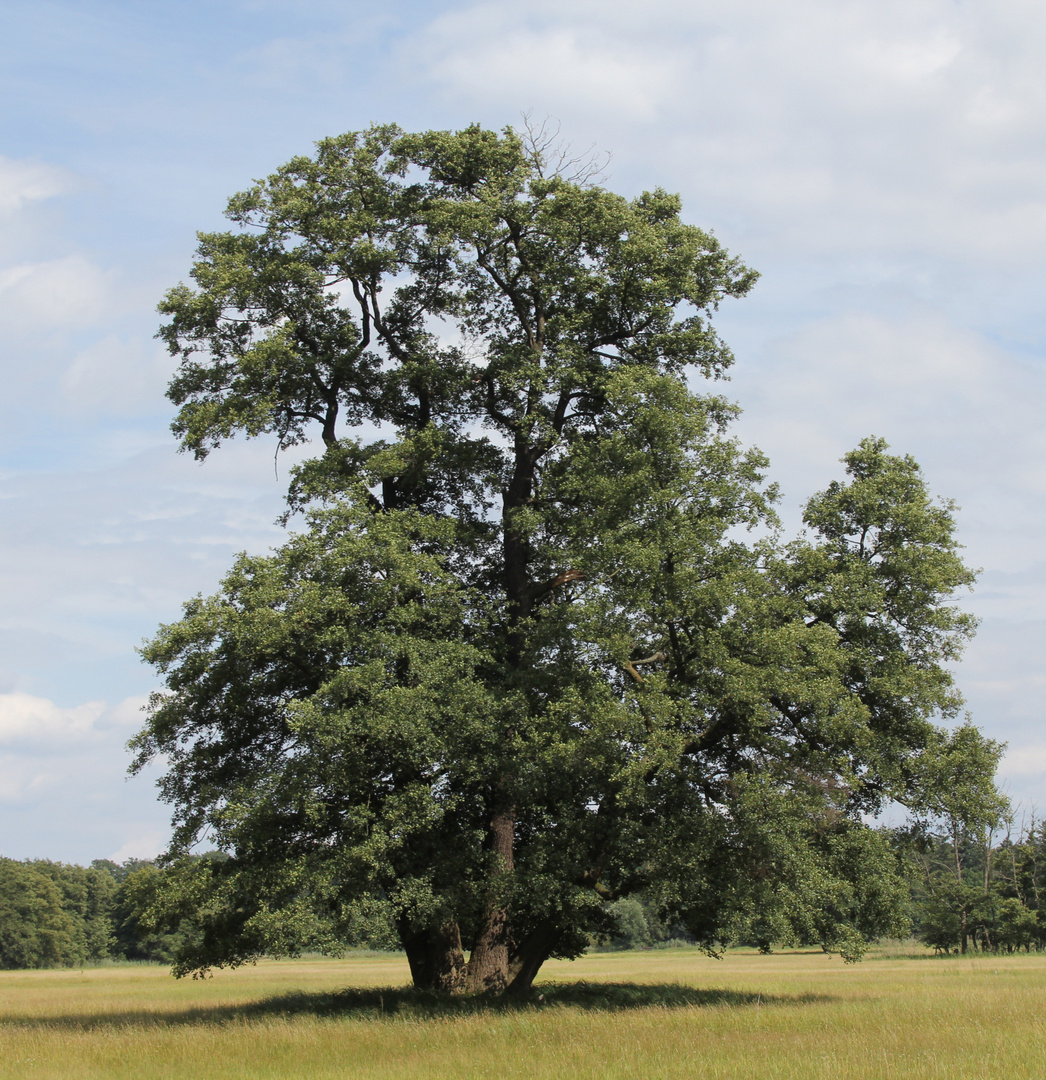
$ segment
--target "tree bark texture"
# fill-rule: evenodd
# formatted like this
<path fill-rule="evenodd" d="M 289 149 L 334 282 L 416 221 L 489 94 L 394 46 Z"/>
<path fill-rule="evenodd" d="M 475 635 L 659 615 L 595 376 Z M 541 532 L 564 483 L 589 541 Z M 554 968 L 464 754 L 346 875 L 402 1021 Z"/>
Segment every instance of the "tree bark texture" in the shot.
<path fill-rule="evenodd" d="M 444 993 L 456 993 L 465 988 L 465 965 L 459 929 L 456 922 L 448 921 L 436 928 L 409 934 L 401 925 L 401 938 L 407 957 L 413 983 L 416 988 Z"/>
<path fill-rule="evenodd" d="M 511 956 L 509 967 L 510 980 L 507 990 L 509 994 L 522 995 L 529 991 L 540 968 L 551 953 L 560 937 L 561 928 L 551 920 L 545 920 L 527 936 Z"/>
<path fill-rule="evenodd" d="M 470 992 L 504 991 L 509 983 L 509 908 L 505 894 L 506 877 L 514 870 L 515 808 L 508 808 L 496 812 L 491 819 L 489 838 L 496 865 L 490 879 L 488 901 L 467 966 L 466 989 Z"/>

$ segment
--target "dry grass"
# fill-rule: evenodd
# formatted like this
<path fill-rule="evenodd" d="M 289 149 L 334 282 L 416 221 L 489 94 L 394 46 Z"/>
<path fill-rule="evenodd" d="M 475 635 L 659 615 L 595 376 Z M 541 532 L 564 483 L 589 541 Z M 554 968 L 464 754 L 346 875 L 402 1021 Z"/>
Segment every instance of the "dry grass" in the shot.
<path fill-rule="evenodd" d="M 948 959 L 881 953 L 854 967 L 812 951 L 766 957 L 739 951 L 717 962 L 688 949 L 661 952 L 600 954 L 543 968 L 542 999 L 519 1007 L 464 1000 L 448 1006 L 402 990 L 408 973 L 402 960 L 365 958 L 265 963 L 198 982 L 172 980 L 163 968 L 133 967 L 64 972 L 0 973 L 0 1077 L 67 1080 L 181 1078 L 311 1078 L 580 1078 L 778 1078 L 1042 1080 L 1046 1077 L 1046 956 Z"/>

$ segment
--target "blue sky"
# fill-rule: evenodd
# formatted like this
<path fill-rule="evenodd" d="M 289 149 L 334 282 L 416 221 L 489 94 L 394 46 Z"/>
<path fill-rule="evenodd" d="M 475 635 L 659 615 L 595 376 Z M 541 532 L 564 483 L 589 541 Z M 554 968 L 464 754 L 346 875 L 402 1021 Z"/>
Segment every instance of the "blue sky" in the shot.
<path fill-rule="evenodd" d="M 277 542 L 281 491 L 270 444 L 233 442 L 201 466 L 175 452 L 163 390 L 172 366 L 154 338 L 158 297 L 188 272 L 196 230 L 218 227 L 226 198 L 323 136 L 391 119 L 407 129 L 518 124 L 522 113 L 554 118 L 575 147 L 611 151 L 608 185 L 628 195 L 656 185 L 682 192 L 687 218 L 710 229 L 764 275 L 750 297 L 724 308 L 719 324 L 738 357 L 729 392 L 746 410 L 737 432 L 769 453 L 793 526 L 803 499 L 839 474 L 838 457 L 870 433 L 921 461 L 934 490 L 961 503 L 960 535 L 983 577 L 968 605 L 984 622 L 957 674 L 977 723 L 1011 747 L 1002 769 L 1006 790 L 1026 809 L 1045 802 L 1046 738 L 1039 716 L 1046 623 L 1045 557 L 1046 255 L 1046 9 L 1024 0 L 657 0 L 644 4 L 583 0 L 452 3 L 255 2 L 17 3 L 0 1 L 0 409 L 0 855 L 71 860 L 153 855 L 165 842 L 167 810 L 155 801 L 151 777 L 126 780 L 124 744 L 155 681 L 133 650 L 196 591 L 212 591 L 237 550 L 263 551 Z"/>

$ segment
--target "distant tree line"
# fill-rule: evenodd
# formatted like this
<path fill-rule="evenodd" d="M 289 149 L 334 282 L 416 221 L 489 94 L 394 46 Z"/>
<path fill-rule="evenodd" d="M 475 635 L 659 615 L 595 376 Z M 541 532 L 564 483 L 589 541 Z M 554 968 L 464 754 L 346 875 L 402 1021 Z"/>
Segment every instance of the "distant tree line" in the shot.
<path fill-rule="evenodd" d="M 1046 821 L 1031 819 L 1015 830 L 949 833 L 924 828 L 881 830 L 893 850 L 895 865 L 884 877 L 884 885 L 904 879 L 909 892 L 907 933 L 939 954 L 1040 952 L 1046 950 Z M 619 900 L 612 908 L 618 929 L 600 945 L 609 949 L 653 948 L 681 944 L 689 939 L 684 928 L 665 919 L 655 903 L 643 895 Z M 754 926 L 743 929 L 734 943 L 759 947 L 765 944 Z M 816 936 L 797 934 L 790 945 L 817 945 Z"/>
<path fill-rule="evenodd" d="M 157 920 L 152 908 L 164 871 L 150 860 L 131 859 L 121 864 L 107 859 L 94 860 L 89 867 L 46 860 L 19 861 L 0 857 L 0 969 L 26 969 L 76 966 L 111 961 L 137 961 L 173 963 L 180 951 L 197 944 L 203 930 L 192 918 Z M 392 948 L 397 945 L 390 929 L 361 920 L 344 944 L 349 947 Z M 214 852 L 198 857 L 200 863 L 226 857 Z"/>
<path fill-rule="evenodd" d="M 44 860 L 19 861 L 0 857 L 0 969 L 68 967 L 111 960 L 171 962 L 190 928 L 176 927 L 158 932 L 144 927 L 140 918 L 162 872 L 150 861 L 131 859 L 122 864 L 107 860 L 94 860 L 89 867 Z"/>
<path fill-rule="evenodd" d="M 880 836 L 892 852 L 893 866 L 883 871 L 883 887 L 894 887 L 902 881 L 909 892 L 909 926 L 912 936 L 938 953 L 1046 951 L 1046 822 L 1032 818 L 1015 830 L 930 828 L 882 830 Z M 110 961 L 147 961 L 172 964 L 190 938 L 204 931 L 189 918 L 176 925 L 159 925 L 151 908 L 164 872 L 150 861 L 132 859 L 122 864 L 97 859 L 88 867 L 41 860 L 18 861 L 0 857 L 0 969 L 66 967 Z M 621 899 L 612 905 L 615 928 L 592 944 L 601 949 L 646 949 L 682 944 L 693 940 L 683 926 L 666 917 L 653 897 L 641 895 Z M 394 930 L 376 918 L 358 924 L 344 946 L 397 949 Z M 739 929 L 733 944 L 765 945 L 756 924 Z M 799 933 L 791 944 L 815 944 Z"/>

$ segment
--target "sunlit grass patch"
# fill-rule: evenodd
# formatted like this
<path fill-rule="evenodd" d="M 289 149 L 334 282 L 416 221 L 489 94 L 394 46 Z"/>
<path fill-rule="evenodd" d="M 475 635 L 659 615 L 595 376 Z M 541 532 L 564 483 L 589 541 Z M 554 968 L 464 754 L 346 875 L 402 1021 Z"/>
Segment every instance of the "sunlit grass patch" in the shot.
<path fill-rule="evenodd" d="M 588 1078 L 709 1077 L 856 1078 L 935 1077 L 1041 1079 L 1046 1076 L 1046 957 L 980 957 L 932 962 L 885 951 L 857 967 L 811 951 L 768 956 L 739 950 L 716 962 L 691 949 L 644 953 L 603 953 L 549 965 L 531 997 L 516 1002 L 469 998 L 448 1001 L 408 989 L 406 963 L 399 957 L 267 962 L 199 981 L 175 981 L 161 968 L 125 968 L 0 974 L 0 1077 L 55 1078 L 340 1078 L 573 1077 Z"/>

